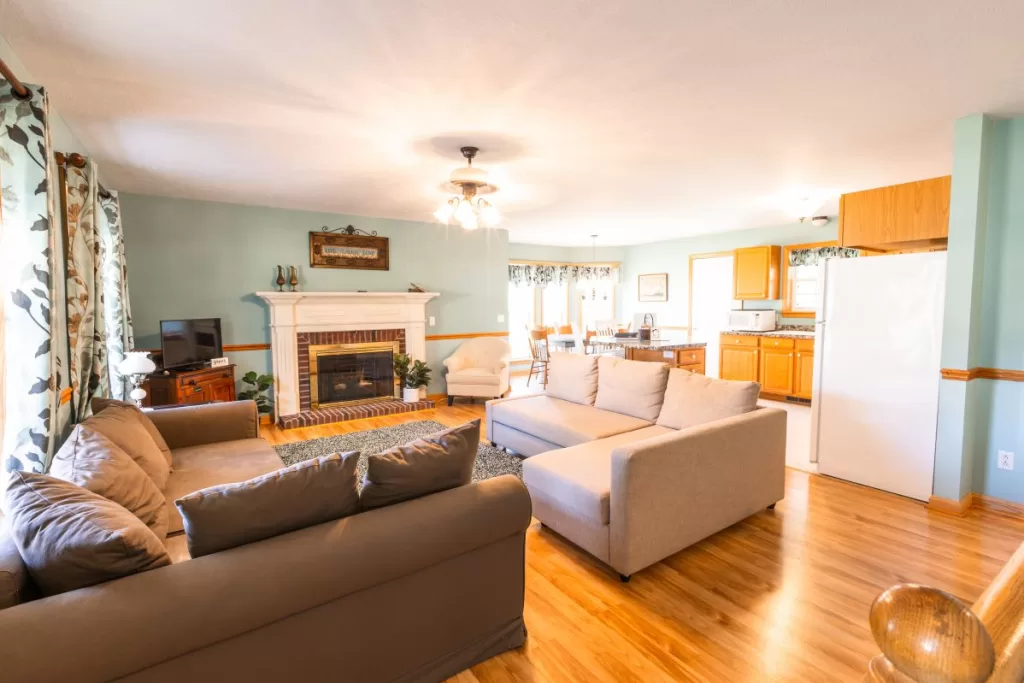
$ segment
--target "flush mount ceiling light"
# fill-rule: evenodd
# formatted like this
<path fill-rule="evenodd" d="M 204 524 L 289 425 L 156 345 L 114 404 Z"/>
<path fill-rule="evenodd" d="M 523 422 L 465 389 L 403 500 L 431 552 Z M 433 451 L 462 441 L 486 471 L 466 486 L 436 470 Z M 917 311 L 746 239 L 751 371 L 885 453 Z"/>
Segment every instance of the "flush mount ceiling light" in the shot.
<path fill-rule="evenodd" d="M 500 220 L 500 214 L 491 203 L 479 196 L 496 192 L 499 188 L 487 182 L 487 172 L 472 166 L 473 160 L 480 150 L 476 147 L 466 146 L 459 149 L 468 161 L 467 166 L 455 169 L 450 176 L 450 182 L 441 186 L 445 191 L 458 193 L 440 206 L 434 215 L 438 221 L 447 225 L 453 220 L 467 230 L 475 230 L 481 224 L 487 227 L 494 227 Z"/>

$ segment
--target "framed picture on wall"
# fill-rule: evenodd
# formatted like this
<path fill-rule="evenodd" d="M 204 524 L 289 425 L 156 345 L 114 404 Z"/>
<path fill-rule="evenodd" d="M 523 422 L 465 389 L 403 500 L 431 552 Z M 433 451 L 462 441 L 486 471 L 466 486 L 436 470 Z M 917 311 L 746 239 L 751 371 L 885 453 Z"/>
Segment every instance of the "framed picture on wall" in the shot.
<path fill-rule="evenodd" d="M 643 274 L 638 276 L 638 301 L 643 302 L 667 302 L 668 298 L 668 273 L 657 273 L 655 274 Z"/>
<path fill-rule="evenodd" d="M 351 226 L 331 231 L 325 227 L 321 232 L 310 232 L 310 266 L 316 268 L 328 268 L 374 270 L 389 270 L 389 238 L 377 236 L 376 232 L 366 233 Z"/>

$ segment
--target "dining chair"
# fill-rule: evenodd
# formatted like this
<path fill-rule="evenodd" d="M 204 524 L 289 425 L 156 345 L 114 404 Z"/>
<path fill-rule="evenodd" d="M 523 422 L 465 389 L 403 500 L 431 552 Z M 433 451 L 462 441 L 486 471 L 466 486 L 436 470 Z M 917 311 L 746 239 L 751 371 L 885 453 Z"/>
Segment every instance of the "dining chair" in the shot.
<path fill-rule="evenodd" d="M 548 333 L 546 329 L 529 330 L 529 342 L 531 354 L 531 363 L 526 385 L 529 386 L 530 381 L 534 375 L 540 375 L 542 379 L 543 385 L 546 388 L 548 380 L 548 375 L 549 351 L 547 341 Z"/>

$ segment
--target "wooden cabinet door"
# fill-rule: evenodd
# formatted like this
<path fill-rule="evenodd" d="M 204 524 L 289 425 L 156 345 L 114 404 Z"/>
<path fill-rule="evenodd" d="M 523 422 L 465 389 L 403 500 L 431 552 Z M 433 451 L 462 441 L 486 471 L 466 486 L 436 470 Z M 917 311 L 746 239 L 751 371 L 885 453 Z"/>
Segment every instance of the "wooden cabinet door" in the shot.
<path fill-rule="evenodd" d="M 209 392 L 211 396 L 210 400 L 215 401 L 229 402 L 235 400 L 235 393 L 233 384 L 228 381 L 221 380 L 210 385 Z"/>
<path fill-rule="evenodd" d="M 183 387 L 179 390 L 177 404 L 182 405 L 204 403 L 210 400 L 201 385 L 191 385 Z"/>
<path fill-rule="evenodd" d="M 898 250 L 900 246 L 913 247 L 948 238 L 951 176 L 936 178 L 841 195 L 840 204 L 839 243 L 846 247 L 876 247 L 885 250 Z"/>
<path fill-rule="evenodd" d="M 785 395 L 793 395 L 794 385 L 794 351 L 790 349 L 761 348 L 760 353 L 760 381 L 762 391 L 766 393 Z"/>
<path fill-rule="evenodd" d="M 720 351 L 720 362 L 719 375 L 721 379 L 744 381 L 758 381 L 758 348 L 752 347 L 721 346 Z"/>
<path fill-rule="evenodd" d="M 779 280 L 780 246 L 762 246 L 734 250 L 734 298 L 738 300 L 754 300 L 777 299 L 779 295 Z"/>
<path fill-rule="evenodd" d="M 795 382 L 794 395 L 801 398 L 812 399 L 814 353 L 811 351 L 805 351 L 797 350 L 794 363 L 795 373 Z"/>

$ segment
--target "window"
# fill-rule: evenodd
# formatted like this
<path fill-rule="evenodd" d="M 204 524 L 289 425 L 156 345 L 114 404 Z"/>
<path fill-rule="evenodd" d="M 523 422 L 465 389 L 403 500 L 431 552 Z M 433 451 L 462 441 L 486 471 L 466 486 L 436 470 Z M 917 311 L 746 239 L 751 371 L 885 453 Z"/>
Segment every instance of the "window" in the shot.
<path fill-rule="evenodd" d="M 833 241 L 784 246 L 782 252 L 782 307 L 781 316 L 814 318 L 819 299 L 818 278 L 820 258 L 811 259 L 814 265 L 790 265 L 791 255 L 793 251 L 819 250 L 838 246 L 838 242 Z M 797 260 L 801 260 L 798 255 Z"/>
<path fill-rule="evenodd" d="M 567 282 L 559 285 L 551 283 L 541 290 L 542 302 L 542 311 L 543 325 L 549 327 L 557 327 L 569 324 L 569 286 Z"/>
<path fill-rule="evenodd" d="M 536 289 L 532 287 L 521 287 L 511 284 L 508 288 L 508 318 L 509 340 L 512 350 L 512 359 L 527 359 L 531 357 L 528 330 L 534 327 L 535 319 L 535 305 Z"/>

